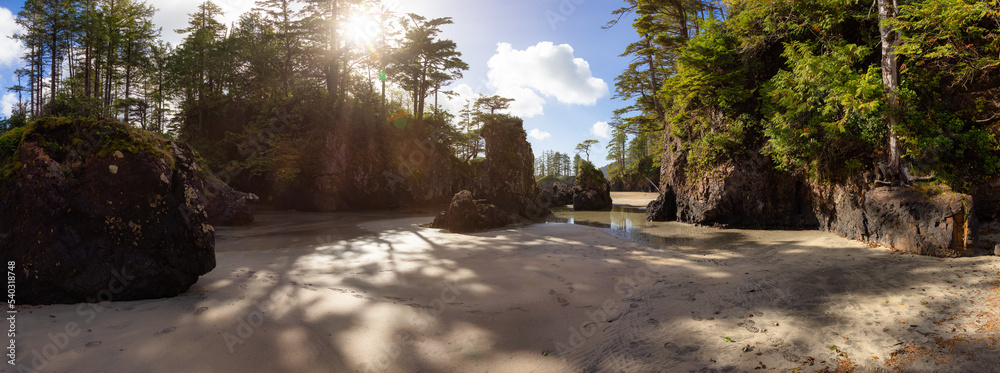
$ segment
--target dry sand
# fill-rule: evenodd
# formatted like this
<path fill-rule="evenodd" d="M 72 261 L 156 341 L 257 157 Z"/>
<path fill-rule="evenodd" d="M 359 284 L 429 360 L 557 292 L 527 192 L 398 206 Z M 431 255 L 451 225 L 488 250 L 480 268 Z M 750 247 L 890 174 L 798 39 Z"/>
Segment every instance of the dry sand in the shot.
<path fill-rule="evenodd" d="M 632 192 L 611 192 L 612 199 L 615 205 L 620 205 L 646 207 L 648 203 L 658 197 L 658 193 Z"/>
<path fill-rule="evenodd" d="M 855 366 L 860 371 L 931 371 L 982 372 L 999 370 L 1000 266 L 995 257 L 939 259 L 906 255 L 818 232 L 717 230 L 674 223 L 645 223 L 644 228 L 661 238 L 662 247 L 620 240 L 604 229 L 568 224 L 540 224 L 475 234 L 449 234 L 418 226 L 431 218 L 367 214 L 265 213 L 253 227 L 218 229 L 218 266 L 184 294 L 173 299 L 20 308 L 18 316 L 18 369 L 52 372 L 366 372 L 640 372 L 793 370 L 815 371 Z M 18 371 L 5 363 L 3 372 Z"/>

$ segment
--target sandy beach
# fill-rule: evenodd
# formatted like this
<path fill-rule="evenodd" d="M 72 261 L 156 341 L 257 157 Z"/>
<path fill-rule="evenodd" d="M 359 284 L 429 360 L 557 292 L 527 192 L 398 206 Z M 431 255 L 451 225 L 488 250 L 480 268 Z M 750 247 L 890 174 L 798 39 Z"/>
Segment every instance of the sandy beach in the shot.
<path fill-rule="evenodd" d="M 634 242 L 617 238 L 611 229 L 559 223 L 538 224 L 473 234 L 450 234 L 423 227 L 431 216 L 405 216 L 393 213 L 333 213 L 267 212 L 250 227 L 217 229 L 217 267 L 184 294 L 170 299 L 88 304 L 19 307 L 17 317 L 17 366 L 4 364 L 0 371 L 89 372 L 537 372 L 822 371 L 986 372 L 1000 370 L 1000 262 L 993 256 L 951 259 L 912 256 L 819 232 L 719 230 L 676 223 L 635 223 L 658 242 Z M 644 206 L 649 196 L 619 197 L 615 202 Z"/>

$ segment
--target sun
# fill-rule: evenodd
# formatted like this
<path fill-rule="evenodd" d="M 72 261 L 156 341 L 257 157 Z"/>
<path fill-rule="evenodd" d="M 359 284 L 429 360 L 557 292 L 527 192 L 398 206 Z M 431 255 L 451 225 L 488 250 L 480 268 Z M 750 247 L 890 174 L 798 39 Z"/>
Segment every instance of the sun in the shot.
<path fill-rule="evenodd" d="M 368 7 L 363 6 L 353 9 L 344 22 L 344 31 L 348 39 L 359 46 L 363 46 L 371 48 L 381 33 L 381 23 L 377 17 L 370 12 Z"/>

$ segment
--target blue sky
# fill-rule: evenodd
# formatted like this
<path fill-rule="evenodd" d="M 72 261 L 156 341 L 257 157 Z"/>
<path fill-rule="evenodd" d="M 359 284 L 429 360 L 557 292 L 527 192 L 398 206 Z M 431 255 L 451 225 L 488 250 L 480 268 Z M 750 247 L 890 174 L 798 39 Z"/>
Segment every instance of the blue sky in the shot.
<path fill-rule="evenodd" d="M 603 123 L 610 121 L 612 110 L 625 105 L 611 98 L 614 94 L 614 78 L 627 67 L 628 59 L 618 57 L 626 45 L 637 37 L 627 21 L 609 31 L 601 28 L 611 17 L 611 12 L 622 5 L 621 1 L 593 0 L 385 0 L 386 4 L 400 13 L 413 12 L 431 18 L 451 16 L 455 24 L 444 26 L 442 36 L 455 41 L 471 69 L 449 88 L 467 97 L 476 94 L 500 94 L 517 99 L 510 112 L 522 117 L 534 151 L 553 150 L 572 154 L 575 145 L 587 139 L 598 139 L 602 142 L 590 155 L 597 165 L 607 164 L 605 146 L 609 130 Z M 4 89 L 0 94 L 0 108 L 6 113 L 14 97 L 5 90 L 14 83 L 13 71 L 19 63 L 17 45 L 5 37 L 16 31 L 12 16 L 20 10 L 24 1 L 0 0 L 0 84 Z M 159 10 L 153 20 L 163 29 L 162 38 L 176 45 L 182 39 L 171 30 L 185 26 L 187 17 L 202 0 L 150 0 L 151 4 Z M 226 12 L 226 23 L 235 21 L 239 15 L 253 7 L 253 0 L 216 0 Z M 458 108 L 463 97 L 444 104 L 448 109 Z"/>

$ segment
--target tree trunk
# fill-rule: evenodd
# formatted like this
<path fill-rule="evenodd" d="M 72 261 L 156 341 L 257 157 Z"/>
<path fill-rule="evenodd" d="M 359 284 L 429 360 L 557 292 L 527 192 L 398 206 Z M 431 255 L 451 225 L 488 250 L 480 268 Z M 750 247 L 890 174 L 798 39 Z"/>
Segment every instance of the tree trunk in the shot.
<path fill-rule="evenodd" d="M 57 77 L 57 58 L 59 54 L 57 50 L 58 36 L 57 31 L 52 31 L 52 35 L 50 50 L 51 58 L 50 81 L 51 88 L 50 89 L 50 101 L 54 102 L 56 97 Z"/>
<path fill-rule="evenodd" d="M 338 45 L 339 41 L 337 33 L 338 15 L 339 11 L 338 0 L 330 0 L 331 19 L 328 21 L 333 24 L 330 28 L 329 41 L 329 45 L 326 80 L 331 106 L 336 110 L 339 103 L 339 88 L 338 84 L 340 80 L 338 63 L 339 57 L 337 52 L 339 48 Z"/>
<path fill-rule="evenodd" d="M 896 0 L 878 0 L 882 54 L 881 59 L 882 78 L 889 108 L 887 116 L 888 136 L 888 153 L 887 168 L 884 176 L 888 182 L 895 184 L 905 183 L 909 182 L 904 175 L 897 135 L 895 129 L 898 122 L 899 102 L 896 93 L 899 87 L 898 68 L 897 56 L 893 53 L 900 42 L 900 35 L 885 22 L 897 16 Z"/>
<path fill-rule="evenodd" d="M 651 52 L 647 57 L 648 67 L 650 76 L 654 109 L 658 119 L 663 120 L 664 114 L 660 106 L 657 93 L 661 87 L 658 80 L 655 62 L 655 52 Z M 644 37 L 647 49 L 653 50 L 650 40 L 650 36 L 646 35 Z"/>

